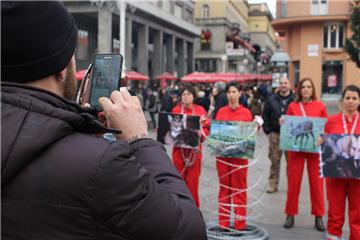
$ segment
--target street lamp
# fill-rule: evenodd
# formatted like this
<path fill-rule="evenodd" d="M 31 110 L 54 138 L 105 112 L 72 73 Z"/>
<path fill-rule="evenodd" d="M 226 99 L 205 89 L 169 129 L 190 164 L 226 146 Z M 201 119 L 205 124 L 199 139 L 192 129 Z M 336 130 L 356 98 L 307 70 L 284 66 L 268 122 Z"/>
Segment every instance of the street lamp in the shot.
<path fill-rule="evenodd" d="M 278 51 L 273 54 L 270 60 L 270 62 L 272 66 L 272 86 L 273 88 L 277 88 L 279 85 L 280 78 L 283 76 L 288 76 L 288 63 L 291 61 L 289 55 L 281 49 L 278 50 Z"/>
<path fill-rule="evenodd" d="M 224 55 L 221 55 L 221 60 L 223 63 L 223 67 L 222 71 L 225 72 L 226 72 L 226 65 L 228 58 L 226 54 L 222 54 Z"/>

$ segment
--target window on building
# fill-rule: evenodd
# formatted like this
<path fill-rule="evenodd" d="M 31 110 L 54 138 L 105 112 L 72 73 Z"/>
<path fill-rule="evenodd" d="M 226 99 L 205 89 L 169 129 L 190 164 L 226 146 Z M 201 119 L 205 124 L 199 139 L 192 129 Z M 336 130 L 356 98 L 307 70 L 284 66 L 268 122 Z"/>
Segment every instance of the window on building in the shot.
<path fill-rule="evenodd" d="M 216 72 L 217 65 L 216 64 L 216 59 L 198 59 L 199 60 L 196 60 L 195 68 L 196 66 L 196 71 L 205 72 Z"/>
<path fill-rule="evenodd" d="M 322 67 L 322 98 L 325 100 L 335 100 L 340 97 L 342 86 L 343 69 L 343 65 L 341 61 L 324 61 Z"/>
<path fill-rule="evenodd" d="M 204 4 L 202 8 L 201 17 L 204 18 L 209 18 L 210 14 L 210 9 L 208 4 Z"/>
<path fill-rule="evenodd" d="M 182 6 L 178 5 L 179 4 L 174 4 L 174 15 L 179 18 L 182 18 Z"/>
<path fill-rule="evenodd" d="M 328 11 L 327 8 L 328 10 L 327 0 L 312 0 L 311 3 L 311 14 L 314 15 L 326 15 Z"/>
<path fill-rule="evenodd" d="M 331 23 L 325 25 L 323 35 L 324 43 L 323 47 L 328 49 L 335 48 L 335 49 L 339 48 L 343 48 L 344 44 L 344 25 L 340 23 Z"/>
<path fill-rule="evenodd" d="M 287 9 L 287 4 L 286 0 L 281 0 L 281 17 L 286 17 L 287 13 L 286 15 L 287 12 L 287 10 L 286 7 Z"/>
<path fill-rule="evenodd" d="M 192 22 L 193 18 L 193 14 L 191 10 L 187 9 L 186 9 L 185 13 L 184 20 L 188 22 Z"/>

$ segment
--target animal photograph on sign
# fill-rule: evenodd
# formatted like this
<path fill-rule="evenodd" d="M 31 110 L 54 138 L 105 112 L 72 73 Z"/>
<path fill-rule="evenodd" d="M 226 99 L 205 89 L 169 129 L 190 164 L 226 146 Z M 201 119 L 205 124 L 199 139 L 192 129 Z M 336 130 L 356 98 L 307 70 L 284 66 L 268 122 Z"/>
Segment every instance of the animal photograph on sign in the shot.
<path fill-rule="evenodd" d="M 207 141 L 207 146 L 211 153 L 217 156 L 231 158 L 243 158 L 250 159 L 254 157 L 255 148 L 256 142 L 256 134 L 257 124 L 254 122 L 244 122 L 218 121 L 214 120 L 211 124 L 210 135 Z"/>
<path fill-rule="evenodd" d="M 200 141 L 199 133 L 200 127 L 200 117 L 196 116 L 177 114 L 167 113 L 161 112 L 159 114 L 158 131 L 157 140 L 162 143 L 168 145 L 173 145 L 178 146 L 184 148 L 198 148 Z"/>
<path fill-rule="evenodd" d="M 340 135 L 332 134 L 322 134 L 323 143 L 321 145 L 321 155 L 320 162 L 321 176 L 325 177 L 334 178 L 360 178 L 360 135 L 350 135 L 344 134 Z"/>
<path fill-rule="evenodd" d="M 314 153 L 319 152 L 319 146 L 317 146 L 317 140 L 320 135 L 324 132 L 324 127 L 326 120 L 325 118 L 310 117 L 290 116 L 284 115 L 284 122 L 281 126 L 280 131 L 280 149 L 283 150 L 305 152 L 312 152 Z"/>

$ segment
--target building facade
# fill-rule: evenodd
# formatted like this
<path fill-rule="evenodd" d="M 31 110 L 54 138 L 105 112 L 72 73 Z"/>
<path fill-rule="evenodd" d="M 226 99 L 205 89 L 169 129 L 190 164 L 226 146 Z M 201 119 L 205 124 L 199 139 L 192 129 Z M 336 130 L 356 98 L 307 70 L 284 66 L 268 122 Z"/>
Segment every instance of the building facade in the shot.
<path fill-rule="evenodd" d="M 180 77 L 194 70 L 194 47 L 195 39 L 200 36 L 200 29 L 193 24 L 194 8 L 194 2 L 190 0 L 184 1 L 170 1 L 164 0 L 140 1 L 134 1 L 124 0 L 126 9 L 125 36 L 121 37 L 120 20 L 120 1 L 73 1 L 69 0 L 64 2 L 68 9 L 74 17 L 79 29 L 78 40 L 78 48 L 76 54 L 78 65 L 78 69 L 86 68 L 92 60 L 96 53 L 119 53 L 120 49 L 121 41 L 125 40 L 125 64 L 127 72 L 133 70 L 149 75 L 151 79 L 166 71 L 174 74 Z"/>
<path fill-rule="evenodd" d="M 260 56 L 256 56 L 258 60 L 257 67 L 257 71 L 263 71 L 268 70 L 268 64 L 271 56 L 276 50 L 275 31 L 271 24 L 273 17 L 266 3 L 262 3 L 258 4 L 249 4 L 249 13 L 248 28 L 250 39 L 252 46 L 256 49 Z"/>
<path fill-rule="evenodd" d="M 202 33 L 200 38 L 196 43 L 196 55 L 195 53 L 196 68 L 198 71 L 211 72 L 220 72 L 224 71 L 237 72 L 247 72 L 251 69 L 250 65 L 254 65 L 254 59 L 252 54 L 253 48 L 249 43 L 248 24 L 248 5 L 246 1 L 236 0 L 208 1 L 206 0 L 197 0 L 195 4 L 195 24 L 202 29 Z"/>
<path fill-rule="evenodd" d="M 277 19 L 272 24 L 279 36 L 279 42 L 284 51 L 288 53 L 290 57 L 289 70 L 289 76 L 291 81 L 296 85 L 299 80 L 305 77 L 310 77 L 314 80 L 317 94 L 323 101 L 328 102 L 336 101 L 340 96 L 342 89 L 349 84 L 357 84 L 359 87 L 360 77 L 360 72 L 354 63 L 350 61 L 348 56 L 344 49 L 345 38 L 351 36 L 350 24 L 349 22 L 350 8 L 349 1 L 327 0 L 305 0 L 301 1 L 293 0 L 277 0 Z"/>

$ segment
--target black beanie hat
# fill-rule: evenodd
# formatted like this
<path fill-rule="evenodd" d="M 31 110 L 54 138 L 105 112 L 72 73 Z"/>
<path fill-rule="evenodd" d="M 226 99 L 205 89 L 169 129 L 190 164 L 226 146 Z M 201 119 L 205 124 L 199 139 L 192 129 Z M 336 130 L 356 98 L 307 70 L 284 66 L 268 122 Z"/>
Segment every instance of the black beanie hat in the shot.
<path fill-rule="evenodd" d="M 75 51 L 77 36 L 77 29 L 73 18 L 62 3 L 51 1 L 25 1 L 21 2 L 15 1 L 1 1 L 1 81 L 24 83 L 50 76 L 60 72 L 68 65 Z"/>

